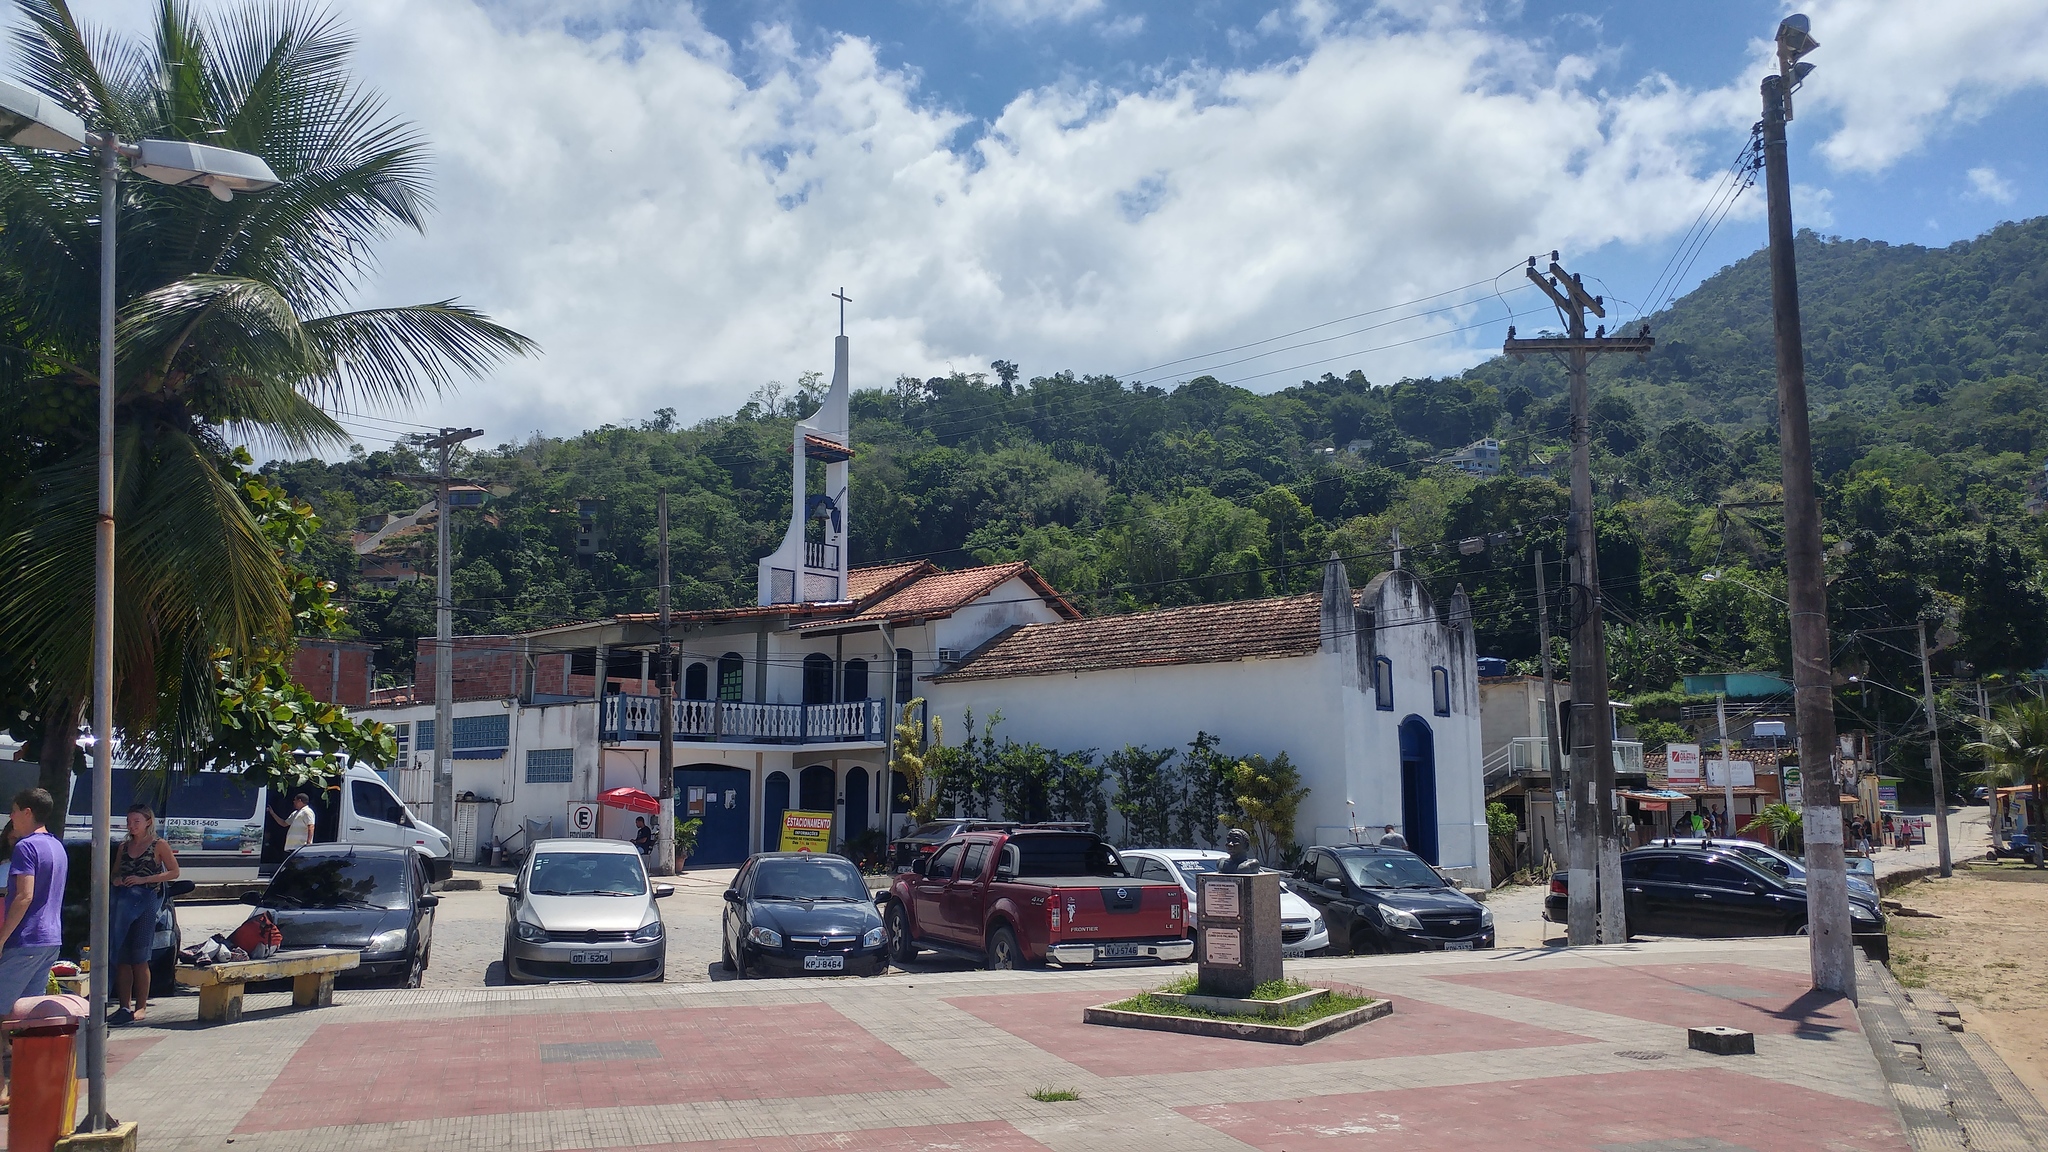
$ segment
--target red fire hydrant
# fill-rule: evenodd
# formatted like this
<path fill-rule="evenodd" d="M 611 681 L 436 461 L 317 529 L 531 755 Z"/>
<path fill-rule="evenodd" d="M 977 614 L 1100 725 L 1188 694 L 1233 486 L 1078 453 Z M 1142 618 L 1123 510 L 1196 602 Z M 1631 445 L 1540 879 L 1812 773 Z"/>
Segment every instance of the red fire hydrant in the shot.
<path fill-rule="evenodd" d="M 84 997 L 70 995 L 28 997 L 16 1002 L 3 1024 L 12 1043 L 11 1103 L 8 1114 L 8 1152 L 52 1152 L 58 1140 L 73 1133 L 77 1106 L 76 1032 L 91 1010 Z"/>

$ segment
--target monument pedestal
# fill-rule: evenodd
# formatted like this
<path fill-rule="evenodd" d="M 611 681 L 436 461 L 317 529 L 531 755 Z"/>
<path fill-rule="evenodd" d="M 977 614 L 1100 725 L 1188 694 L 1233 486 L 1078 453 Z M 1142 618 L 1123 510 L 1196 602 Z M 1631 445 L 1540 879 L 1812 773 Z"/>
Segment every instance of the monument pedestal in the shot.
<path fill-rule="evenodd" d="M 1247 875 L 1203 874 L 1198 879 L 1198 939 L 1197 943 L 1198 991 L 1203 996 L 1247 998 L 1257 987 L 1283 978 L 1279 874 L 1264 871 Z"/>

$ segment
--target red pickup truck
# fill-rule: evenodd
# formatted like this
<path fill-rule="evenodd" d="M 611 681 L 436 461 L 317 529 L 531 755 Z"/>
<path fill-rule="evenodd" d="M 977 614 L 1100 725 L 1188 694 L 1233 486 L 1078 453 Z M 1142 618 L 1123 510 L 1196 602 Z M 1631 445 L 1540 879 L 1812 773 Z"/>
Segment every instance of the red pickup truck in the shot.
<path fill-rule="evenodd" d="M 890 890 L 877 896 L 894 960 L 904 964 L 922 948 L 982 960 L 990 969 L 1008 969 L 1051 960 L 1064 966 L 1135 960 L 1185 961 L 1194 951 L 1186 929 L 1185 895 L 1178 884 L 1126 876 L 1115 851 L 1092 832 L 1054 829 L 979 830 L 956 837 L 894 879 Z"/>

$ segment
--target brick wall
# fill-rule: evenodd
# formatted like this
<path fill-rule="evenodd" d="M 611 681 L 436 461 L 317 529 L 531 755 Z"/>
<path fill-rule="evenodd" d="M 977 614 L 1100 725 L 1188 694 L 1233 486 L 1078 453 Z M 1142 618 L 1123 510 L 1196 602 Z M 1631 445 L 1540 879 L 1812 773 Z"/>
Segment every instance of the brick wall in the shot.
<path fill-rule="evenodd" d="M 374 645 L 361 642 L 302 638 L 296 641 L 291 665 L 293 679 L 322 702 L 359 707 L 368 703 L 372 684 Z"/>

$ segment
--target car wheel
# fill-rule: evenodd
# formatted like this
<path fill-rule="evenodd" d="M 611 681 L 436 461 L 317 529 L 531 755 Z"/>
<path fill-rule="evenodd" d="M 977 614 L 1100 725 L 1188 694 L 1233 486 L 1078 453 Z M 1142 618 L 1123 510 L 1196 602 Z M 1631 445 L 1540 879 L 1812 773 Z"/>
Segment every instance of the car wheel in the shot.
<path fill-rule="evenodd" d="M 1386 949 L 1376 934 L 1367 929 L 1355 929 L 1349 940 L 1350 953 L 1359 956 L 1385 955 Z"/>
<path fill-rule="evenodd" d="M 1020 966 L 1022 960 L 1014 930 L 1005 925 L 999 925 L 990 934 L 987 945 L 986 968 L 990 970 L 1012 970 Z"/>
<path fill-rule="evenodd" d="M 736 965 L 735 970 L 738 978 L 743 980 L 751 978 L 754 974 L 753 967 L 749 964 L 748 957 L 743 943 L 735 954 Z"/>
<path fill-rule="evenodd" d="M 913 961 L 916 957 L 918 949 L 911 935 L 907 914 L 900 903 L 890 902 L 885 913 L 885 929 L 889 958 L 900 966 Z"/>
<path fill-rule="evenodd" d="M 724 939 L 722 934 L 720 966 L 724 972 L 731 973 L 737 970 L 729 942 Z"/>
<path fill-rule="evenodd" d="M 523 982 L 515 973 L 511 951 L 507 948 L 501 955 L 501 962 L 504 978 L 507 984 L 517 984 Z"/>
<path fill-rule="evenodd" d="M 666 952 L 664 947 L 658 957 L 658 962 L 659 966 L 652 982 L 663 983 L 666 978 Z"/>
<path fill-rule="evenodd" d="M 429 957 L 429 947 L 419 947 L 415 952 L 401 983 L 402 987 L 409 989 L 419 989 L 422 985 Z"/>

